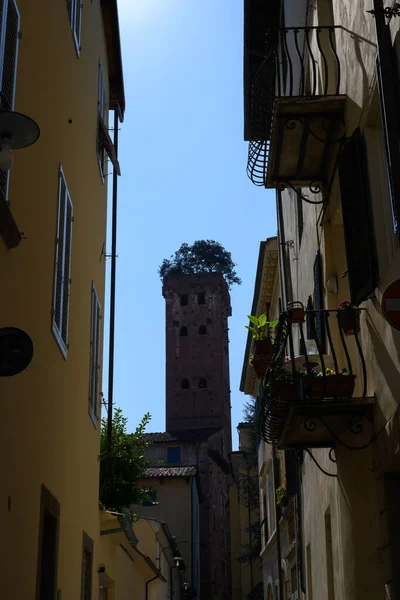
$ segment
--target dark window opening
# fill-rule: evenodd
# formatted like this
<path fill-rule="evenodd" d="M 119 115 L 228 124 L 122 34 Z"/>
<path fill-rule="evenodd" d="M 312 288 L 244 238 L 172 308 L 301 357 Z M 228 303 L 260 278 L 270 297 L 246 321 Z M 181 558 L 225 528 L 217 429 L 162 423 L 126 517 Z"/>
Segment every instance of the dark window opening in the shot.
<path fill-rule="evenodd" d="M 81 600 L 90 600 L 92 596 L 92 581 L 93 559 L 93 541 L 84 531 L 83 533 L 82 563 L 81 584 Z"/>
<path fill-rule="evenodd" d="M 180 336 L 187 336 L 188 334 L 188 330 L 186 326 L 182 326 L 180 330 Z"/>
<path fill-rule="evenodd" d="M 176 463 L 180 463 L 181 461 L 181 447 L 169 447 L 167 450 L 167 460 L 168 464 Z"/>
<path fill-rule="evenodd" d="M 186 294 L 181 294 L 180 297 L 180 304 L 181 306 L 185 306 L 188 305 L 188 295 Z"/>
<path fill-rule="evenodd" d="M 207 329 L 205 325 L 202 325 L 200 326 L 198 331 L 199 335 L 206 335 L 207 333 Z"/>
<path fill-rule="evenodd" d="M 207 388 L 207 379 L 205 378 L 200 378 L 199 381 L 199 388 Z"/>
<path fill-rule="evenodd" d="M 197 295 L 198 301 L 199 306 L 201 304 L 205 304 L 205 294 L 203 293 L 200 293 Z"/>
<path fill-rule="evenodd" d="M 39 544 L 37 578 L 37 596 L 38 600 L 52 600 L 55 598 L 57 577 L 58 555 L 58 536 L 60 505 L 51 493 L 42 484 L 40 516 Z"/>
<path fill-rule="evenodd" d="M 143 502 L 143 506 L 153 506 L 154 503 L 156 503 L 157 494 L 155 489 L 147 489 L 145 491 L 148 498 L 144 501 Z"/>
<path fill-rule="evenodd" d="M 181 389 L 189 389 L 190 385 L 189 384 L 189 380 L 185 378 L 186 379 L 182 379 L 181 384 Z"/>

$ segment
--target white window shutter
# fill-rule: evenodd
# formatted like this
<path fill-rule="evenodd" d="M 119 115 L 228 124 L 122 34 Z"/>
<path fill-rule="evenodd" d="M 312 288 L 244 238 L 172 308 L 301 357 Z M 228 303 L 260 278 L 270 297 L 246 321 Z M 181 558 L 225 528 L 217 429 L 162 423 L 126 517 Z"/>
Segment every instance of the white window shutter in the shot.
<path fill-rule="evenodd" d="M 67 191 L 66 196 L 65 234 L 64 256 L 63 283 L 62 281 L 63 291 L 62 320 L 61 321 L 61 336 L 67 348 L 68 346 L 68 327 L 69 305 L 71 274 L 71 260 L 72 238 L 72 224 L 73 212 L 72 203 Z"/>
<path fill-rule="evenodd" d="M 20 18 L 18 8 L 15 0 L 1 0 L 1 13 L 0 17 L 1 21 L 0 38 L 0 104 L 2 110 L 14 110 L 14 105 L 17 66 L 18 48 L 18 35 L 20 24 Z"/>
<path fill-rule="evenodd" d="M 97 425 L 98 413 L 99 387 L 99 370 L 100 366 L 99 362 L 100 358 L 100 322 L 101 316 L 100 305 L 94 284 L 92 282 L 91 303 L 91 326 L 90 349 L 89 383 L 89 411 L 92 418 Z"/>
<path fill-rule="evenodd" d="M 55 263 L 52 318 L 52 326 L 53 332 L 64 355 L 66 357 L 68 346 L 68 324 L 71 268 L 72 232 L 73 212 L 73 208 L 71 199 L 69 195 L 63 171 L 60 166 L 59 176 L 58 195 L 58 206 L 56 236 Z"/>
<path fill-rule="evenodd" d="M 18 35 L 20 24 L 20 20 L 18 8 L 15 0 L 0 0 L 0 111 L 14 110 L 18 47 L 19 40 Z M 9 171 L 0 171 L 0 196 L 4 201 L 8 201 Z"/>

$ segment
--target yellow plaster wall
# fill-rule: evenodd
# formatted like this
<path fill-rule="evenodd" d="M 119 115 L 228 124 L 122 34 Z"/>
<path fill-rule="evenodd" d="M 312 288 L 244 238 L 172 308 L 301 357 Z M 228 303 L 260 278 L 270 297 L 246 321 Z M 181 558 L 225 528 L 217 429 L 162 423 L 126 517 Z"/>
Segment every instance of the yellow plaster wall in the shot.
<path fill-rule="evenodd" d="M 83 2 L 81 57 L 77 58 L 68 18 L 66 3 L 41 0 L 39 12 L 37 4 L 28 0 L 18 0 L 22 36 L 19 47 L 15 110 L 26 113 L 40 125 L 41 137 L 32 147 L 14 152 L 14 165 L 11 172 L 9 198 L 12 212 L 20 229 L 26 237 L 17 248 L 8 251 L 0 238 L 0 272 L 1 280 L 0 311 L 3 325 L 21 327 L 31 336 L 34 346 L 34 355 L 31 365 L 17 377 L 0 380 L 0 394 L 2 401 L 2 432 L 0 438 L 1 518 L 3 543 L 8 549 L 2 559 L 2 568 L 8 575 L 2 592 L 9 598 L 31 598 L 36 584 L 40 489 L 43 482 L 60 503 L 58 582 L 64 600 L 74 599 L 79 595 L 81 576 L 82 530 L 93 539 L 96 563 L 99 527 L 97 521 L 99 436 L 88 414 L 91 284 L 94 280 L 102 309 L 104 305 L 104 259 L 101 254 L 106 234 L 106 187 L 101 180 L 96 153 L 98 65 L 100 58 L 107 83 L 107 64 L 104 35 L 99 2 Z M 51 331 L 51 320 L 59 163 L 63 167 L 74 208 L 69 325 L 69 347 L 67 361 L 62 355 Z M 20 569 L 21 548 L 24 556 L 24 569 Z M 96 582 L 92 593 L 98 594 Z"/>
<path fill-rule="evenodd" d="M 152 517 L 166 522 L 171 533 L 176 538 L 186 566 L 187 579 L 191 582 L 192 574 L 191 556 L 192 548 L 191 501 L 191 479 L 188 484 L 184 478 L 179 477 L 172 477 L 161 480 L 155 478 L 143 479 L 140 484 L 143 487 L 153 487 L 156 491 L 156 501 L 159 505 L 148 507 L 136 507 L 138 513 L 146 517 Z M 156 523 L 151 524 L 154 528 Z"/>

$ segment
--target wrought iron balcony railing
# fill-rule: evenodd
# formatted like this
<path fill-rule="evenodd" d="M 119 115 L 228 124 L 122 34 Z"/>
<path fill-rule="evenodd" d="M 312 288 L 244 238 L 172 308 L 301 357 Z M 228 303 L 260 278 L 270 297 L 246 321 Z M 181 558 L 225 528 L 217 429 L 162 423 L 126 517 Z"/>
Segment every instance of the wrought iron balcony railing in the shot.
<path fill-rule="evenodd" d="M 269 443 L 274 443 L 282 447 L 314 447 L 333 446 L 349 430 L 354 430 L 358 417 L 362 417 L 371 411 L 373 400 L 367 398 L 367 369 L 359 337 L 359 309 L 350 309 L 346 316 L 355 318 L 355 324 L 342 323 L 345 315 L 342 310 L 305 311 L 308 323 L 317 323 L 315 339 L 311 343 L 305 339 L 303 322 L 295 325 L 289 311 L 282 313 L 277 327 L 270 366 L 260 384 L 256 407 L 257 428 L 260 437 Z M 298 328 L 298 337 L 304 353 L 296 355 L 294 349 L 294 328 Z M 318 431 L 317 419 L 327 428 L 327 436 Z M 323 349 L 322 337 L 325 333 L 328 344 L 328 353 Z M 345 421 L 338 419 L 338 415 L 345 415 Z M 354 397 L 355 388 L 360 393 Z M 333 418 L 335 423 L 328 422 Z"/>
<path fill-rule="evenodd" d="M 255 76 L 252 85 L 250 116 L 251 140 L 249 144 L 249 150 L 247 172 L 251 180 L 257 185 L 266 185 L 266 169 L 268 162 L 272 127 L 277 99 L 291 98 L 296 99 L 304 98 L 315 99 L 339 96 L 341 86 L 341 63 L 336 47 L 336 34 L 343 31 L 341 26 L 328 26 L 324 27 L 287 27 L 276 30 L 268 30 L 266 37 L 266 51 L 265 58 Z"/>

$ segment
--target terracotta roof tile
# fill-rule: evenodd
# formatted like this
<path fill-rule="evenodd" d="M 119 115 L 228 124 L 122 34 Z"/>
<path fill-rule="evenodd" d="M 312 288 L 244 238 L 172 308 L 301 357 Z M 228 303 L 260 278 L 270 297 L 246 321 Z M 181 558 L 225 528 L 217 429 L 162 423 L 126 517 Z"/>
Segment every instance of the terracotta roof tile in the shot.
<path fill-rule="evenodd" d="M 145 470 L 144 474 L 144 478 L 149 478 L 172 477 L 186 477 L 195 476 L 196 472 L 196 468 L 193 466 L 175 466 L 171 467 L 163 466 L 158 466 L 156 467 L 150 467 Z"/>

